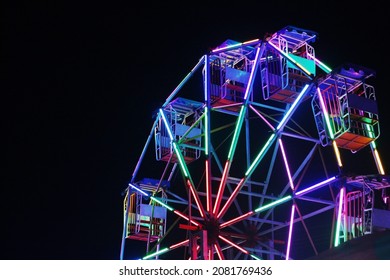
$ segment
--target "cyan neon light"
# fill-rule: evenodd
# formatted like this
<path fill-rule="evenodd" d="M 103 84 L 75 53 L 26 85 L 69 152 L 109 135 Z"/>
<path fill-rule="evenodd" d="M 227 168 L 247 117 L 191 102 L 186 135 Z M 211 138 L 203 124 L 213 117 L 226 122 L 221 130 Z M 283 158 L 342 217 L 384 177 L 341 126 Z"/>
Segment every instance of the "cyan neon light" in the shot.
<path fill-rule="evenodd" d="M 336 180 L 337 179 L 334 175 L 334 177 L 329 178 L 312 186 L 295 193 L 295 196 L 300 196 L 304 194 L 312 191 L 319 188 L 324 186 Z"/>
<path fill-rule="evenodd" d="M 254 210 L 256 213 L 264 211 L 272 207 L 283 203 L 288 201 L 292 198 L 291 195 L 289 195 L 285 197 L 274 201 L 266 205 L 264 205 Z"/>
<path fill-rule="evenodd" d="M 295 204 L 293 204 L 291 210 L 290 224 L 289 227 L 288 240 L 286 254 L 286 260 L 287 260 L 291 259 L 289 258 L 291 245 L 292 235 L 293 226 L 294 222 L 295 208 Z"/>
<path fill-rule="evenodd" d="M 289 118 L 292 113 L 294 112 L 295 108 L 299 102 L 300 102 L 307 90 L 309 86 L 310 85 L 306 84 L 298 96 L 293 103 L 290 108 L 284 116 L 280 123 L 278 124 L 277 129 L 278 130 L 282 128 L 285 124 Z"/>
<path fill-rule="evenodd" d="M 318 97 L 320 101 L 320 105 L 322 109 L 324 116 L 327 128 L 328 128 L 329 135 L 332 141 L 334 139 L 334 135 L 333 130 L 330 123 L 329 116 L 329 115 L 326 108 L 325 103 L 322 97 L 322 94 L 319 88 L 317 88 Z"/>
<path fill-rule="evenodd" d="M 319 67 L 327 73 L 329 73 L 333 70 L 332 69 L 322 62 L 316 58 L 314 58 L 314 60 L 319 66 Z"/>
<path fill-rule="evenodd" d="M 313 74 L 309 71 L 294 59 L 287 53 L 282 50 L 275 45 L 270 41 L 268 41 L 269 44 L 278 51 L 290 61 L 294 64 L 296 65 L 307 74 L 308 74 L 309 76 Z"/>
<path fill-rule="evenodd" d="M 341 188 L 340 190 L 339 201 L 338 212 L 337 217 L 336 230 L 334 246 L 337 247 L 340 243 L 340 234 L 341 224 L 342 212 L 344 196 L 345 188 Z"/>
<path fill-rule="evenodd" d="M 248 169 L 245 173 L 245 176 L 249 176 L 252 172 L 259 162 L 263 154 L 266 150 L 272 143 L 274 138 L 275 138 L 275 134 L 272 134 L 269 139 L 268 139 L 266 143 L 257 156 Z"/>
<path fill-rule="evenodd" d="M 163 121 L 166 127 L 166 129 L 168 133 L 171 140 L 175 139 L 174 138 L 172 133 L 168 122 L 166 118 L 165 114 L 161 108 L 160 111 L 159 109 L 161 115 L 163 119 Z"/>
<path fill-rule="evenodd" d="M 131 188 L 132 188 L 144 195 L 148 197 L 149 197 L 149 194 L 138 188 L 134 185 L 130 183 L 129 182 L 129 186 L 131 186 Z"/>
<path fill-rule="evenodd" d="M 291 189 L 294 190 L 294 186 L 288 163 L 283 144 L 282 140 L 279 137 L 279 142 L 282 153 L 282 154 L 284 161 L 286 169 L 290 184 Z"/>
<path fill-rule="evenodd" d="M 163 248 L 165 249 L 162 249 L 146 256 L 142 258 L 142 260 L 146 260 L 162 254 L 170 250 L 167 248 Z"/>
<path fill-rule="evenodd" d="M 253 254 L 250 254 L 251 257 L 256 260 L 262 260 L 262 259 Z"/>
<path fill-rule="evenodd" d="M 245 106 L 241 106 L 240 112 L 238 117 L 237 122 L 234 133 L 231 146 L 230 147 L 228 155 L 228 160 L 230 160 L 235 150 L 238 140 L 239 137 L 238 137 L 241 130 L 241 128 L 244 116 L 246 107 Z"/>
<path fill-rule="evenodd" d="M 154 197 L 150 197 L 150 199 L 158 203 L 164 207 L 171 211 L 175 210 L 174 209 L 161 201 L 158 199 Z"/>
<path fill-rule="evenodd" d="M 182 155 L 178 147 L 176 142 L 173 142 L 173 147 L 174 149 L 180 164 L 180 165 L 185 177 L 188 178 L 188 174 L 187 167 L 184 160 Z"/>

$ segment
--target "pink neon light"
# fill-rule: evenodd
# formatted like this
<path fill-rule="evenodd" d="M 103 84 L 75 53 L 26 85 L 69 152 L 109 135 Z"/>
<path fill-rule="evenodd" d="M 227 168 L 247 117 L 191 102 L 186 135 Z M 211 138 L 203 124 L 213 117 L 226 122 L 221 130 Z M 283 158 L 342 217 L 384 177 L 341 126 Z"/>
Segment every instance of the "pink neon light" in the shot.
<path fill-rule="evenodd" d="M 286 260 L 289 260 L 290 249 L 291 247 L 292 231 L 294 222 L 295 208 L 295 204 L 293 204 L 291 209 L 291 213 L 289 229 L 288 239 L 286 255 Z"/>
<path fill-rule="evenodd" d="M 229 240 L 220 235 L 218 237 L 230 245 L 234 247 L 242 252 L 246 254 L 249 254 L 249 252 L 243 248 L 241 247 Z"/>
<path fill-rule="evenodd" d="M 245 181 L 246 178 L 245 177 L 240 180 L 240 181 L 233 192 L 230 196 L 228 200 L 227 200 L 225 204 L 217 216 L 218 219 L 222 217 L 225 213 L 232 202 L 233 201 L 240 190 Z"/>
<path fill-rule="evenodd" d="M 218 243 L 214 243 L 214 248 L 220 260 L 224 260 L 225 259 L 222 251 Z"/>
<path fill-rule="evenodd" d="M 254 214 L 254 211 L 251 211 L 247 213 L 233 219 L 225 222 L 221 224 L 220 223 L 220 228 L 223 228 L 238 222 L 245 219 L 246 218 Z"/>
<path fill-rule="evenodd" d="M 261 114 L 251 105 L 249 105 L 252 110 L 268 125 L 274 132 L 275 129 L 273 125 L 272 127 L 272 124 Z"/>
<path fill-rule="evenodd" d="M 183 241 L 170 246 L 169 248 L 170 250 L 175 249 L 182 246 L 187 245 L 189 243 L 189 239 Z"/>
<path fill-rule="evenodd" d="M 184 219 L 199 227 L 200 225 L 199 223 L 191 219 L 191 220 L 185 215 L 177 210 L 174 210 L 173 212 Z"/>
<path fill-rule="evenodd" d="M 202 206 L 199 200 L 199 198 L 190 180 L 188 178 L 187 180 L 187 184 L 190 189 L 191 192 L 194 198 L 199 210 L 201 216 L 204 217 L 205 215 L 204 216 L 204 211 Z"/>
<path fill-rule="evenodd" d="M 290 184 L 291 189 L 294 190 L 294 186 L 290 171 L 290 170 L 287 159 L 284 148 L 282 140 L 279 137 L 279 143 L 281 148 L 282 154 L 284 161 L 286 169 Z"/>
<path fill-rule="evenodd" d="M 207 160 L 205 161 L 206 175 L 206 208 L 209 213 L 212 207 L 212 196 L 210 184 L 210 178 L 209 161 Z"/>
<path fill-rule="evenodd" d="M 216 199 L 213 210 L 213 213 L 216 214 L 216 213 L 219 209 L 221 202 L 225 186 L 228 169 L 229 164 L 229 160 L 227 160 L 225 164 L 225 165 L 222 176 Z"/>

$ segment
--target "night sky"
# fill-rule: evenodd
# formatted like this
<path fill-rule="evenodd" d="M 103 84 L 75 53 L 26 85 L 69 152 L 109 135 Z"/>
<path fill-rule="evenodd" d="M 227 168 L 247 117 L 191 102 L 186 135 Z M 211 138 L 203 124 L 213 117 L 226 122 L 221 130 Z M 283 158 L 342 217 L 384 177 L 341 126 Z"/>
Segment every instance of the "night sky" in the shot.
<path fill-rule="evenodd" d="M 133 5 L 131 1 L 78 3 L 50 1 L 7 4 L 1 11 L 2 118 L 4 127 L 2 137 L 4 141 L 0 212 L 1 223 L 0 259 L 81 259 L 104 260 L 119 259 L 122 230 L 122 191 L 126 188 L 150 130 L 153 120 L 153 114 L 204 54 L 229 38 L 240 42 L 258 38 L 290 25 L 319 32 L 318 40 L 313 44 L 317 57 L 333 68 L 347 61 L 376 70 L 375 85 L 380 114 L 381 136 L 377 142 L 385 168 L 390 165 L 390 156 L 387 146 L 390 136 L 390 125 L 385 86 L 389 73 L 387 69 L 388 59 L 386 43 L 390 16 L 387 9 L 372 1 L 362 4 L 342 4 L 328 1 L 305 3 L 298 1 L 262 5 L 249 2 L 210 4 L 211 1 L 188 3 L 175 6 L 162 2 Z"/>

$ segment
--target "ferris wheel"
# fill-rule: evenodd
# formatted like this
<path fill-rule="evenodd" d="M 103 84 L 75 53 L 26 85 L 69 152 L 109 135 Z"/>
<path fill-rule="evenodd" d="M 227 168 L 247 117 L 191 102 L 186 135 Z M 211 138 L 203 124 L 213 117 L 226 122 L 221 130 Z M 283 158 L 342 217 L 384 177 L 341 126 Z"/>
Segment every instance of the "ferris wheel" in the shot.
<path fill-rule="evenodd" d="M 379 189 L 384 203 L 388 203 L 387 180 L 375 142 L 380 135 L 378 111 L 374 87 L 369 82 L 375 71 L 356 65 L 348 64 L 332 69 L 316 57 L 313 45 L 317 37 L 316 32 L 291 26 L 287 26 L 261 40 L 257 39 L 241 43 L 228 39 L 209 53 L 203 56 L 166 99 L 156 115 L 127 189 L 124 201 L 124 222 L 121 253 L 121 258 L 154 259 L 304 259 L 360 235 L 369 234 L 375 227 L 374 206 L 369 203 Z M 346 174 L 363 153 L 365 165 L 374 167 L 369 174 L 354 176 Z"/>

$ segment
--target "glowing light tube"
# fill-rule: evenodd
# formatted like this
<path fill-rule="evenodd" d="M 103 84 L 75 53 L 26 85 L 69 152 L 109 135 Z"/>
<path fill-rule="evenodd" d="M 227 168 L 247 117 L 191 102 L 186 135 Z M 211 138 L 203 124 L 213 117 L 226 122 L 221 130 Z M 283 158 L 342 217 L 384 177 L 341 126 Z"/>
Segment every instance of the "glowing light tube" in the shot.
<path fill-rule="evenodd" d="M 292 198 L 291 195 L 289 195 L 287 196 L 282 198 L 274 201 L 268 204 L 262 206 L 254 210 L 256 213 L 264 211 L 272 207 L 283 203 L 288 201 Z"/>
<path fill-rule="evenodd" d="M 170 250 L 167 248 L 163 248 L 165 249 L 162 249 L 146 256 L 142 258 L 142 260 L 146 260 L 162 254 Z"/>
<path fill-rule="evenodd" d="M 166 129 L 168 133 L 171 140 L 172 142 L 174 138 L 172 132 L 170 128 L 170 126 L 166 118 L 164 111 L 162 109 L 158 110 L 160 111 L 160 116 L 161 114 L 164 123 L 166 127 Z"/>
<path fill-rule="evenodd" d="M 261 159 L 263 155 L 273 142 L 274 138 L 275 138 L 275 134 L 272 134 L 257 156 L 248 169 L 245 173 L 245 176 L 249 177 L 250 175 L 253 171 L 256 166 L 257 166 Z"/>
<path fill-rule="evenodd" d="M 130 183 L 129 182 L 129 186 L 142 194 L 148 197 L 149 197 L 149 194 L 140 189 L 134 185 Z"/>
<path fill-rule="evenodd" d="M 294 186 L 292 178 L 290 171 L 290 170 L 287 159 L 283 144 L 282 140 L 279 137 L 279 142 L 283 158 L 285 164 L 286 170 L 289 180 L 291 189 L 294 190 Z"/>
<path fill-rule="evenodd" d="M 247 212 L 247 213 L 235 218 L 225 222 L 221 224 L 220 225 L 220 229 L 221 229 L 228 226 L 238 222 L 245 219 L 250 216 L 254 214 L 254 211 L 249 211 L 251 212 Z"/>
<path fill-rule="evenodd" d="M 306 84 L 295 100 L 292 104 L 291 106 L 280 122 L 277 127 L 277 130 L 283 129 L 281 128 L 284 127 L 291 115 L 295 110 L 298 104 L 301 100 L 305 94 L 310 85 Z"/>
<path fill-rule="evenodd" d="M 373 149 L 374 158 L 377 166 L 377 168 L 379 172 L 379 174 L 383 175 L 385 174 L 384 169 L 382 165 L 382 163 L 378 152 L 377 149 Z"/>
<path fill-rule="evenodd" d="M 279 52 L 291 62 L 295 65 L 297 66 L 307 74 L 310 76 L 313 74 L 310 72 L 299 63 L 291 57 L 285 52 L 279 48 L 270 41 L 268 41 L 268 45 L 269 44 L 275 49 Z"/>
<path fill-rule="evenodd" d="M 171 211 L 175 210 L 174 209 L 168 205 L 164 203 L 158 199 L 154 197 L 150 197 L 150 199 L 158 203 L 164 207 Z"/>
<path fill-rule="evenodd" d="M 295 204 L 293 204 L 291 209 L 291 213 L 289 229 L 288 238 L 286 254 L 286 260 L 289 260 L 290 251 L 291 245 L 292 233 L 294 221 L 295 209 Z"/>
<path fill-rule="evenodd" d="M 221 248 L 220 247 L 219 243 L 217 242 L 213 244 L 215 250 L 220 260 L 224 260 L 225 259 Z"/>
<path fill-rule="evenodd" d="M 259 41 L 259 39 L 256 39 L 248 41 L 241 43 L 233 44 L 225 47 L 219 48 L 215 48 L 217 49 L 212 50 L 212 54 L 213 53 L 219 52 L 232 49 L 237 48 L 241 46 L 250 45 Z"/>
<path fill-rule="evenodd" d="M 296 198 L 297 197 L 317 189 L 326 185 L 336 180 L 338 178 L 334 176 L 334 177 L 329 178 L 312 186 L 295 193 Z"/>
<path fill-rule="evenodd" d="M 197 192 L 196 191 L 190 179 L 187 179 L 187 184 L 195 201 L 201 216 L 204 218 L 205 216 L 205 214 L 203 206 L 201 203 L 200 199 Z"/>
<path fill-rule="evenodd" d="M 169 249 L 170 250 L 172 250 L 182 246 L 185 246 L 189 244 L 189 239 L 183 241 L 170 246 Z"/>
<path fill-rule="evenodd" d="M 240 246 L 239 246 L 231 241 L 220 235 L 218 237 L 225 242 L 230 245 L 234 247 L 242 252 L 246 254 L 249 254 L 249 252 Z"/>
<path fill-rule="evenodd" d="M 326 125 L 328 129 L 329 135 L 332 141 L 334 139 L 334 135 L 333 130 L 330 123 L 329 116 L 329 115 L 326 108 L 324 100 L 322 96 L 322 94 L 319 88 L 317 88 L 318 97 L 320 102 L 320 106 L 323 112 L 325 120 Z"/>
<path fill-rule="evenodd" d="M 200 224 L 194 220 L 192 219 L 190 220 L 188 216 L 185 215 L 177 210 L 174 210 L 173 212 L 184 219 L 190 222 L 196 226 L 200 227 Z"/>
<path fill-rule="evenodd" d="M 333 70 L 332 69 L 318 59 L 312 56 L 310 57 L 314 58 L 315 63 L 324 71 L 327 73 L 329 73 Z"/>
<path fill-rule="evenodd" d="M 250 254 L 251 257 L 256 260 L 262 260 L 262 259 L 253 254 Z"/>
<path fill-rule="evenodd" d="M 222 185 L 222 182 L 227 182 L 226 181 L 226 179 L 230 164 L 230 162 L 228 159 L 225 164 L 225 165 L 222 176 L 221 181 L 221 183 L 218 189 L 217 195 L 214 206 L 213 211 L 214 214 L 216 214 L 219 209 L 223 195 L 226 184 L 224 183 Z"/>
<path fill-rule="evenodd" d="M 342 163 L 340 154 L 336 141 L 333 140 L 332 144 L 336 157 L 339 167 L 342 167 L 343 166 Z"/>
<path fill-rule="evenodd" d="M 210 177 L 211 178 L 210 174 L 211 172 L 208 159 L 205 160 L 205 164 L 206 182 L 206 206 L 207 212 L 210 212 L 212 207 L 212 198 L 211 181 Z"/>
<path fill-rule="evenodd" d="M 337 218 L 336 229 L 335 239 L 334 246 L 337 247 L 340 243 L 340 232 L 341 224 L 342 212 L 344 196 L 345 188 L 341 188 L 340 190 L 339 201 Z"/>

